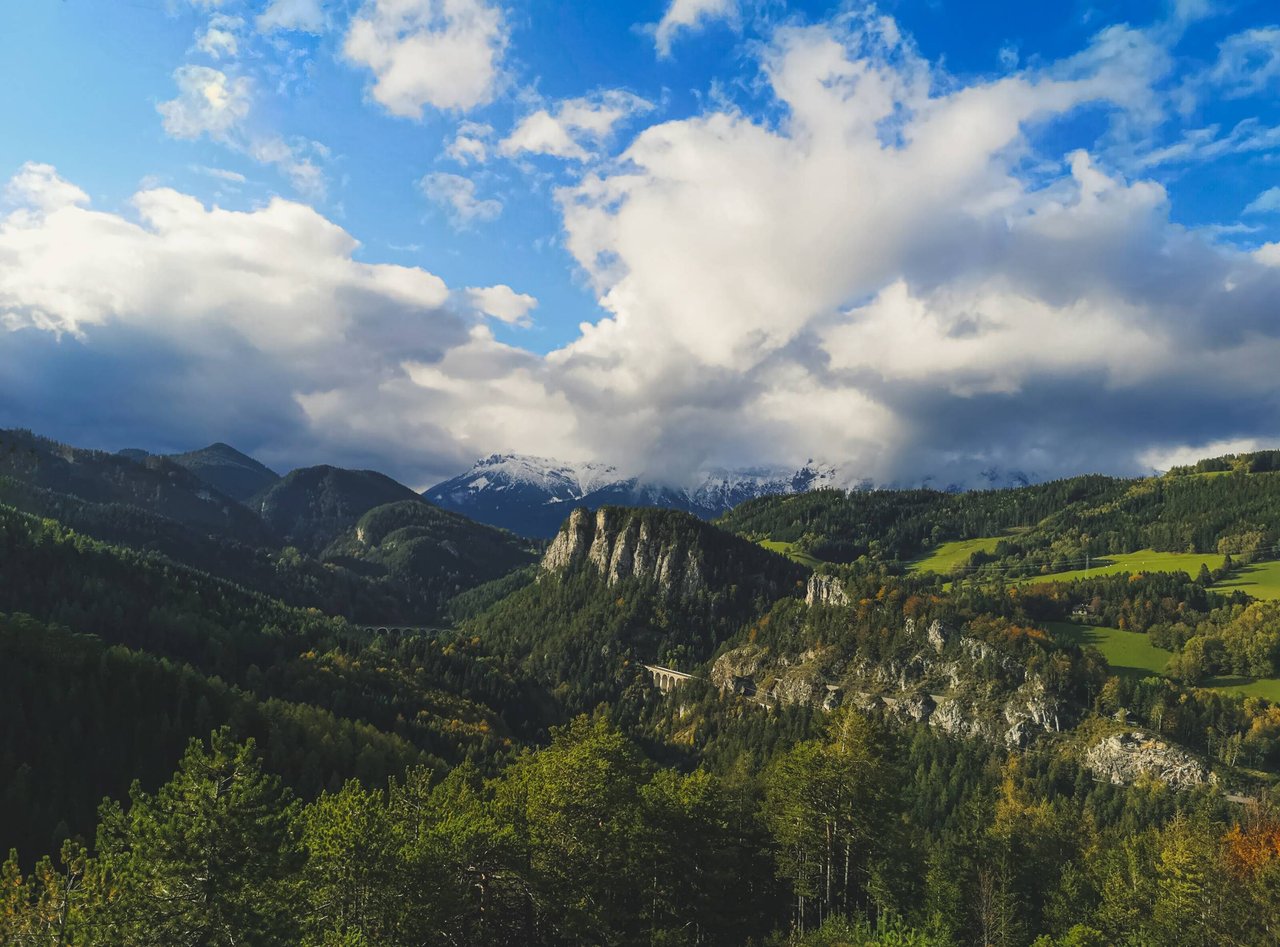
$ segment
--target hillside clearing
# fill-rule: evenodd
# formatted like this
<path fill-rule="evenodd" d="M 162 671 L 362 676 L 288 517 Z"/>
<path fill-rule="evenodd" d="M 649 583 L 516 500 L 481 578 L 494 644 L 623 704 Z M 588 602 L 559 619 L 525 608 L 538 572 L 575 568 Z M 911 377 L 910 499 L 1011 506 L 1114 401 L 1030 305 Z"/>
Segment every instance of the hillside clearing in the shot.
<path fill-rule="evenodd" d="M 1016 584 L 1041 584 L 1051 582 L 1070 582 L 1075 580 L 1123 573 L 1162 572 L 1182 571 L 1194 578 L 1198 575 L 1202 566 L 1217 570 L 1223 564 L 1224 556 L 1219 553 L 1190 553 L 1158 552 L 1148 548 L 1131 553 L 1108 556 L 1097 560 L 1087 569 L 1022 577 L 1012 581 Z"/>
<path fill-rule="evenodd" d="M 1005 537 L 987 537 L 978 539 L 962 540 L 943 543 L 936 547 L 928 554 L 907 564 L 907 572 L 932 572 L 947 575 L 958 566 L 962 566 L 977 552 L 993 552 L 996 546 Z"/>
<path fill-rule="evenodd" d="M 1212 588 L 1217 591 L 1224 592 L 1240 591 L 1259 599 L 1270 600 L 1280 600 L 1280 561 L 1266 561 L 1240 567 L 1228 578 L 1216 584 Z"/>
<path fill-rule="evenodd" d="M 1143 678 L 1153 675 L 1161 675 L 1172 653 L 1152 645 L 1146 634 L 1107 627 L 1067 622 L 1049 622 L 1048 627 L 1057 639 L 1063 642 L 1082 646 L 1091 645 L 1097 648 L 1106 659 L 1116 676 Z"/>
<path fill-rule="evenodd" d="M 811 569 L 816 568 L 824 563 L 819 559 L 797 548 L 795 543 L 782 541 L 764 540 L 759 543 L 763 548 L 785 556 L 794 561 Z"/>
<path fill-rule="evenodd" d="M 1152 645 L 1145 634 L 1108 627 L 1067 622 L 1049 622 L 1048 627 L 1056 639 L 1063 643 L 1094 646 L 1102 653 L 1112 671 L 1119 677 L 1143 678 L 1151 676 L 1163 676 L 1164 667 L 1173 653 Z M 1229 694 L 1260 697 L 1280 703 L 1280 678 L 1215 677 L 1207 679 L 1201 687 Z"/>

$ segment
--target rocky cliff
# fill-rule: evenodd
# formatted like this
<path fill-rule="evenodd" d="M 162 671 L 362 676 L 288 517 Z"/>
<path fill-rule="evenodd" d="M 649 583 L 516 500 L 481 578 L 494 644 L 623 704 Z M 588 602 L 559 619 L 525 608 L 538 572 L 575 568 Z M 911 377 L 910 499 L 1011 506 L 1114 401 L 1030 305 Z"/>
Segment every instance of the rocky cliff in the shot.
<path fill-rule="evenodd" d="M 1127 785 L 1142 777 L 1158 779 L 1176 788 L 1190 788 L 1217 780 L 1200 761 L 1185 751 L 1155 738 L 1141 731 L 1133 730 L 1105 737 L 1089 749 L 1085 755 L 1085 763 L 1098 776 L 1118 785 Z"/>
<path fill-rule="evenodd" d="M 617 508 L 604 508 L 593 513 L 584 509 L 575 509 L 544 555 L 542 566 L 543 571 L 557 571 L 588 565 L 604 575 L 609 585 L 631 578 L 647 579 L 666 589 L 688 596 L 695 595 L 705 589 L 701 551 L 691 543 L 661 541 L 646 518 L 634 515 L 633 511 Z"/>
<path fill-rule="evenodd" d="M 583 509 L 574 510 L 546 551 L 541 566 L 543 574 L 588 567 L 603 575 L 610 586 L 630 578 L 650 582 L 671 594 L 692 598 L 710 589 L 733 585 L 755 588 L 770 595 L 785 594 L 801 579 L 803 572 L 796 564 L 682 513 L 662 510 L 606 507 L 594 512 Z"/>
<path fill-rule="evenodd" d="M 710 678 L 717 687 L 753 697 L 761 702 L 787 704 L 810 703 L 830 709 L 847 701 L 863 709 L 878 709 L 893 718 L 927 723 L 953 735 L 983 739 L 1013 747 L 1025 746 L 1038 735 L 1059 731 L 1073 716 L 1062 700 L 1048 689 L 1041 678 L 1028 674 L 1021 664 L 983 642 L 956 633 L 937 621 L 922 626 L 908 619 L 900 634 L 913 645 L 905 659 L 875 662 L 816 649 L 792 656 L 771 654 L 767 649 L 749 644 L 723 653 L 714 663 Z M 828 590 L 810 588 L 810 599 L 822 601 Z"/>
<path fill-rule="evenodd" d="M 809 579 L 806 589 L 806 604 L 811 605 L 844 606 L 849 604 L 849 598 L 843 586 L 837 578 L 833 576 L 818 574 L 812 574 Z"/>

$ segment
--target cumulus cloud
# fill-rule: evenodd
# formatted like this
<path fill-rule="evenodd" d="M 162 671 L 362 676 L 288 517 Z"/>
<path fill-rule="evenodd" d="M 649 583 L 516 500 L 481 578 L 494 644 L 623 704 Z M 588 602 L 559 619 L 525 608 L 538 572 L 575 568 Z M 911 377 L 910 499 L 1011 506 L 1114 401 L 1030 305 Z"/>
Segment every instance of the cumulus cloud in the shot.
<path fill-rule="evenodd" d="M 672 43 L 677 33 L 696 30 L 718 19 L 730 19 L 737 15 L 737 0 L 671 0 L 666 12 L 653 29 L 655 45 L 659 56 L 665 58 L 670 56 Z"/>
<path fill-rule="evenodd" d="M 24 165 L 6 185 L 5 196 L 7 203 L 17 208 L 14 218 L 20 221 L 32 213 L 49 213 L 61 209 L 89 203 L 88 195 L 77 186 L 59 177 L 55 168 L 51 165 L 31 162 Z M 16 217 L 17 213 L 25 216 Z"/>
<path fill-rule="evenodd" d="M 537 304 L 537 300 L 531 295 L 518 293 L 504 283 L 490 287 L 469 289 L 467 292 L 473 308 L 504 323 L 525 326 L 531 324 L 530 314 Z"/>
<path fill-rule="evenodd" d="M 446 210 L 452 224 L 462 230 L 475 223 L 495 220 L 501 213 L 504 205 L 496 199 L 482 199 L 477 196 L 475 183 L 469 178 L 459 175 L 441 172 L 436 172 L 425 175 L 419 183 L 424 195 L 434 203 Z"/>
<path fill-rule="evenodd" d="M 1109 50 L 1142 44 L 1111 31 L 1073 61 L 963 88 L 941 82 L 888 19 L 848 18 L 838 26 L 782 28 L 764 56 L 764 72 L 787 117 L 775 127 L 724 111 L 646 129 L 621 156 L 620 168 L 561 191 L 568 247 L 596 285 L 608 317 L 550 359 L 575 404 L 589 452 L 635 465 L 663 456 L 686 468 L 708 458 L 747 458 L 764 443 L 794 462 L 820 447 L 860 475 L 891 481 L 931 471 L 1015 466 L 1047 475 L 1081 468 L 1134 469 L 1153 444 L 1185 443 L 1187 428 L 1210 427 L 1218 434 L 1274 423 L 1259 406 L 1275 398 L 1265 365 L 1280 349 L 1265 299 L 1280 287 L 1275 271 L 1170 222 L 1168 196 L 1156 182 L 1121 180 L 1081 152 L 1059 157 L 1065 172 L 1041 187 L 1017 174 L 1031 146 L 1027 131 L 1084 106 L 1145 107 L 1139 72 Z M 1249 409 L 1238 402 L 1241 385 L 1262 396 Z"/>
<path fill-rule="evenodd" d="M 447 157 L 463 165 L 476 164 L 483 164 L 488 160 L 490 144 L 494 131 L 491 125 L 467 121 L 461 122 L 454 138 L 446 147 L 445 152 Z"/>
<path fill-rule="evenodd" d="M 816 455 L 839 463 L 851 481 L 971 483 L 993 468 L 1049 476 L 1088 470 L 1137 472 L 1197 450 L 1278 440 L 1280 244 L 1242 251 L 1172 221 L 1170 196 L 1161 184 L 1108 161 L 1103 148 L 1063 150 L 1054 123 L 1073 121 L 1083 109 L 1147 122 L 1163 60 L 1146 36 L 1108 29 L 1076 57 L 963 83 L 924 59 L 889 18 L 849 14 L 827 24 L 782 26 L 760 50 L 761 94 L 773 98 L 761 119 L 727 107 L 645 128 L 607 165 L 594 165 L 558 193 L 566 246 L 599 298 L 603 318 L 546 356 L 497 342 L 491 320 L 521 324 L 533 303 L 506 285 L 451 290 L 427 271 L 359 262 L 348 233 L 314 211 L 287 200 L 235 214 L 164 189 L 137 194 L 131 216 L 92 211 L 83 192 L 42 165 L 24 168 L 5 191 L 11 208 L 0 220 L 0 323 L 11 332 L 0 352 L 0 407 L 45 398 L 58 417 L 98 419 L 110 409 L 153 420 L 167 414 L 255 450 L 266 444 L 293 463 L 321 458 L 381 467 L 419 484 L 495 449 L 609 460 L 628 470 L 680 478 L 707 464 L 798 463 Z M 420 186 L 461 224 L 501 212 L 467 177 L 429 174 Z M 80 392 L 52 391 L 42 378 L 81 379 Z"/>
<path fill-rule="evenodd" d="M 333 456 L 372 459 L 407 478 L 440 471 L 441 457 L 459 463 L 458 447 L 432 419 L 433 393 L 412 382 L 408 370 L 437 365 L 454 348 L 474 352 L 485 348 L 480 308 L 508 318 L 536 303 L 506 286 L 451 292 L 442 279 L 422 269 L 357 261 L 357 241 L 309 207 L 279 198 L 247 213 L 223 210 L 167 188 L 136 193 L 128 216 L 91 209 L 85 194 L 46 165 L 23 167 L 4 190 L 9 211 L 0 215 L 0 398 L 5 423 L 23 423 L 13 412 L 40 411 L 51 429 L 94 428 L 125 412 L 139 431 L 152 427 L 148 442 L 172 436 L 178 446 L 205 431 L 220 430 L 249 447 L 289 462 Z M 357 429 L 348 423 L 329 427 L 335 404 L 382 418 Z"/>
<path fill-rule="evenodd" d="M 216 139 L 226 139 L 250 112 L 251 85 L 248 79 L 241 77 L 232 78 L 217 68 L 197 65 L 185 65 L 175 70 L 173 77 L 178 89 L 178 97 L 158 104 L 157 109 L 161 115 L 166 133 L 175 138 L 194 139 L 207 135 Z"/>
<path fill-rule="evenodd" d="M 622 90 L 609 90 L 592 96 L 563 100 L 551 109 L 541 109 L 525 117 L 499 145 L 503 155 L 537 154 L 579 161 L 587 160 L 609 137 L 618 123 L 631 116 L 651 110 L 654 106 L 646 100 Z"/>
<path fill-rule="evenodd" d="M 264 33 L 280 30 L 292 30 L 310 33 L 321 33 L 325 30 L 326 20 L 322 0 L 271 0 L 267 7 L 257 18 L 255 22 L 258 30 Z"/>
<path fill-rule="evenodd" d="M 203 32 L 197 36 L 196 46 L 198 50 L 215 59 L 233 58 L 239 53 L 239 31 L 245 26 L 242 18 L 218 14 L 211 17 Z"/>
<path fill-rule="evenodd" d="M 374 72 L 371 97 L 394 115 L 420 119 L 424 107 L 466 111 L 491 101 L 499 79 L 502 58 L 507 42 L 507 30 L 500 8 L 484 0 L 369 0 L 351 23 L 342 49 L 347 59 Z"/>
<path fill-rule="evenodd" d="M 326 177 L 319 162 L 328 157 L 328 149 L 320 143 L 302 138 L 287 140 L 277 135 L 248 138 L 240 148 L 255 160 L 265 164 L 275 165 L 290 181 L 296 190 L 305 195 L 315 198 L 323 197 L 327 189 Z"/>

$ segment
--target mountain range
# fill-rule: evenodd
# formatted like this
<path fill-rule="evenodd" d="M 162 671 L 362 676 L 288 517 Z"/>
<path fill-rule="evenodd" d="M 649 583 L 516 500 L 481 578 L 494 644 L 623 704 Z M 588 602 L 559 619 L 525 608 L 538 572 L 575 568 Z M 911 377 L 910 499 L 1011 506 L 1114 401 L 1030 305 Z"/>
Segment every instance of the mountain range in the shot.
<path fill-rule="evenodd" d="M 796 494 L 826 487 L 845 487 L 846 481 L 834 466 L 812 462 L 795 471 L 767 468 L 707 471 L 688 486 L 671 486 L 656 480 L 624 475 L 612 466 L 600 463 L 571 464 L 547 458 L 516 454 L 495 454 L 478 461 L 469 471 L 426 490 L 423 496 L 432 503 L 480 522 L 527 536 L 545 538 L 553 536 L 572 508 L 608 506 L 652 507 L 678 510 L 712 520 L 743 502 L 765 496 Z"/>
<path fill-rule="evenodd" d="M 697 916 L 710 944 L 745 944 L 757 931 L 786 931 L 800 886 L 843 869 L 824 829 L 840 812 L 858 878 L 892 877 L 893 908 L 915 925 L 937 924 L 936 905 L 948 910 L 944 937 L 808 939 L 816 944 L 1033 943 L 984 936 L 993 925 L 968 909 L 997 884 L 1044 945 L 1123 943 L 1273 943 L 1276 820 L 1256 825 L 1280 787 L 1280 561 L 1280 451 L 1215 458 L 1150 479 L 1083 476 L 1001 491 L 811 489 L 839 479 L 835 471 L 724 473 L 682 490 L 655 488 L 602 465 L 573 466 L 524 458 L 491 458 L 473 492 L 491 500 L 510 492 L 567 514 L 550 544 L 535 543 L 442 508 L 377 472 L 316 466 L 277 476 L 225 444 L 170 457 L 79 450 L 23 431 L 0 431 L 0 720 L 0 851 L 19 850 L 6 864 L 0 943 L 27 943 L 61 896 L 80 943 L 169 944 L 173 938 L 114 934 L 122 919 L 161 917 L 212 838 L 253 874 L 221 872 L 213 897 L 229 904 L 248 887 L 269 892 L 262 915 L 318 927 L 263 940 L 257 920 L 218 944 L 338 943 L 321 929 L 340 889 L 360 898 L 405 878 L 377 911 L 351 914 L 376 933 L 411 919 L 421 934 L 343 938 L 342 943 L 500 945 L 689 943 L 687 918 Z M 1171 923 L 1131 937 L 1128 926 L 1188 900 L 1182 888 L 1130 902 L 1128 877 L 1165 879 L 1166 866 L 1192 864 L 1221 881 L 1188 910 L 1241 898 L 1204 937 L 1178 938 Z M 642 502 L 716 505 L 757 493 L 711 523 L 678 509 L 585 507 L 614 490 Z M 609 905 L 567 937 L 549 919 L 586 902 Z M 1262 852 L 1261 880 L 1240 883 L 1236 852 Z M 62 849 L 69 863 L 23 874 L 39 855 Z M 799 850 L 816 869 L 799 875 L 777 853 Z M 1079 879 L 1110 878 L 1118 864 L 1132 874 L 1082 893 Z M 476 890 L 476 865 L 501 882 Z M 278 859 L 262 886 L 259 857 Z M 998 858 L 1006 881 L 982 874 Z"/>

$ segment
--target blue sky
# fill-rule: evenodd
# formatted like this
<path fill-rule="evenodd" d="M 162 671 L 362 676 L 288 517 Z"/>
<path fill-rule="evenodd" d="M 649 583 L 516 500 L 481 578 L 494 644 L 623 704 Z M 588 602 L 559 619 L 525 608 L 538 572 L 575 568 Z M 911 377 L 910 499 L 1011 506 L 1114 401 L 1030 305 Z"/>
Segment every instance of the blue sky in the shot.
<path fill-rule="evenodd" d="M 90 446 L 177 450 L 228 439 L 279 467 L 322 461 L 375 466 L 423 486 L 494 450 L 601 460 L 678 481 L 707 466 L 830 460 L 856 480 L 968 479 L 995 467 L 1046 476 L 1086 469 L 1134 472 L 1200 453 L 1275 443 L 1277 391 L 1271 368 L 1280 322 L 1280 128 L 1280 11 L 1266 2 L 902 2 L 873 5 L 742 0 L 589 3 L 564 0 L 35 0 L 0 13 L 0 55 L 9 91 L 0 108 L 0 420 Z"/>

